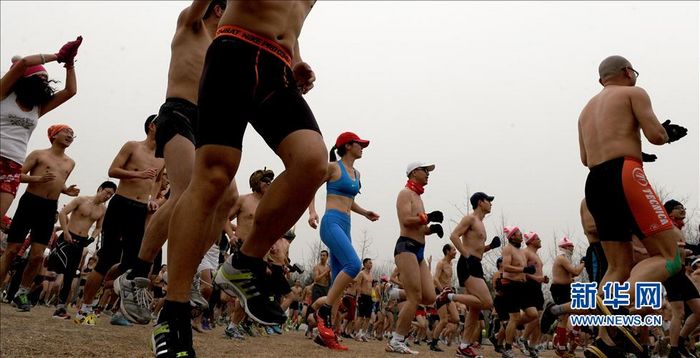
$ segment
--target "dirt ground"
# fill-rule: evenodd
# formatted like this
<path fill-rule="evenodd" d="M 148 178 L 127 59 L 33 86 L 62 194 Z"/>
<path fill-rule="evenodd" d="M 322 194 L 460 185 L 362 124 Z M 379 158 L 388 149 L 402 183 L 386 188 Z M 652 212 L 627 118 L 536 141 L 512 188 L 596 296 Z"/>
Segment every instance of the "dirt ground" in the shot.
<path fill-rule="evenodd" d="M 90 327 L 77 325 L 70 320 L 57 320 L 52 318 L 53 309 L 42 306 L 34 307 L 30 313 L 17 312 L 11 305 L 0 304 L 0 356 L 8 358 L 19 357 L 153 357 L 149 350 L 147 342 L 151 326 L 134 326 L 130 327 L 110 326 L 108 317 L 103 315 L 96 326 Z M 305 338 L 301 332 L 285 332 L 283 336 L 249 337 L 244 341 L 232 340 L 223 337 L 223 327 L 219 326 L 213 330 L 205 333 L 194 333 L 194 344 L 198 357 L 374 357 L 399 356 L 384 352 L 386 342 L 372 341 L 365 343 L 359 343 L 352 340 L 346 340 L 342 343 L 350 347 L 348 352 L 335 352 L 318 346 Z M 455 347 L 448 347 L 444 353 L 430 352 L 424 343 L 420 346 L 411 345 L 413 349 L 417 349 L 422 357 L 454 357 Z M 485 347 L 483 353 L 485 357 L 501 357 L 489 347 Z M 552 351 L 543 353 L 542 357 L 555 357 Z"/>

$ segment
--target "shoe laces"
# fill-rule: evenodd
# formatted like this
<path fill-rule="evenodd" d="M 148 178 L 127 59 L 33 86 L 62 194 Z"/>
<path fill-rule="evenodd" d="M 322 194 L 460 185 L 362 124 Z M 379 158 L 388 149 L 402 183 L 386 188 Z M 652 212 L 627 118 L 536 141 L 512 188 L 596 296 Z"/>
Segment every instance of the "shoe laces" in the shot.
<path fill-rule="evenodd" d="M 135 287 L 134 290 L 134 297 L 137 304 L 141 309 L 148 310 L 150 311 L 150 307 L 153 300 L 153 296 L 152 295 L 147 288 Z"/>

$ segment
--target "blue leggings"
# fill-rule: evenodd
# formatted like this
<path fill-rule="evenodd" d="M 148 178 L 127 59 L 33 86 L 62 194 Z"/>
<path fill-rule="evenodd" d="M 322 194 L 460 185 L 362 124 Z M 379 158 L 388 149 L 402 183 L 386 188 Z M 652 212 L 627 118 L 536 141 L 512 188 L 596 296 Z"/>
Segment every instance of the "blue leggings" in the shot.
<path fill-rule="evenodd" d="M 320 232 L 321 240 L 329 249 L 329 254 L 331 270 L 331 280 L 334 280 L 337 275 L 342 271 L 354 279 L 361 270 L 361 262 L 352 245 L 350 232 L 351 224 L 349 215 L 337 210 L 331 209 L 326 211 L 321 221 Z"/>

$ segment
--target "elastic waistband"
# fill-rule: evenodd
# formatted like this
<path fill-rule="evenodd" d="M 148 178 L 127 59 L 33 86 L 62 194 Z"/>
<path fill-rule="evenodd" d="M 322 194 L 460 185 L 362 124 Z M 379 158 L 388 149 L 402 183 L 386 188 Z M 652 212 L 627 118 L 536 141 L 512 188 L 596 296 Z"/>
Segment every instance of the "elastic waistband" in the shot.
<path fill-rule="evenodd" d="M 28 197 L 29 199 L 38 201 L 42 201 L 46 204 L 53 204 L 57 205 L 58 201 L 59 200 L 49 199 L 45 198 L 29 192 L 25 191 L 23 195 Z"/>
<path fill-rule="evenodd" d="M 277 57 L 289 67 L 292 68 L 292 57 L 281 45 L 274 41 L 261 36 L 235 25 L 225 25 L 219 27 L 216 32 L 216 37 L 223 36 L 227 36 L 237 38 L 266 51 Z"/>
<path fill-rule="evenodd" d="M 633 157 L 629 156 L 625 156 L 623 157 L 619 157 L 611 159 L 596 165 L 590 168 L 591 172 L 603 170 L 613 167 L 622 166 L 626 161 L 630 161 L 635 162 L 642 165 L 642 161 L 638 158 Z"/>
<path fill-rule="evenodd" d="M 426 245 L 412 238 L 403 236 L 400 236 L 397 241 L 397 242 L 406 241 L 412 241 L 416 244 L 422 247 L 423 247 Z"/>
<path fill-rule="evenodd" d="M 87 241 L 88 237 L 81 236 L 70 231 L 69 232 L 74 240 L 85 241 Z M 62 234 L 63 236 L 63 233 Z"/>
<path fill-rule="evenodd" d="M 180 104 L 188 106 L 197 107 L 197 105 L 188 100 L 182 98 L 176 97 L 167 97 L 164 104 L 170 104 L 168 103 L 176 104 Z"/>
<path fill-rule="evenodd" d="M 119 194 L 115 194 L 111 199 L 111 203 L 115 201 L 115 198 L 117 202 L 123 202 L 123 203 L 134 207 L 143 208 L 147 208 L 147 204 L 128 198 Z"/>
<path fill-rule="evenodd" d="M 348 213 L 335 209 L 327 209 L 323 217 L 328 216 L 341 218 L 350 221 L 350 216 Z"/>

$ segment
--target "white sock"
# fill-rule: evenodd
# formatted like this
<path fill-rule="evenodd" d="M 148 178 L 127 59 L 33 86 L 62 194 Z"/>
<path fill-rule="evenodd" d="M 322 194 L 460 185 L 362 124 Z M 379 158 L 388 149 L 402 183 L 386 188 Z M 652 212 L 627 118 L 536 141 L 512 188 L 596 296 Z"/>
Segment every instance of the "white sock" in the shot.
<path fill-rule="evenodd" d="M 392 341 L 400 342 L 404 342 L 402 341 L 406 338 L 404 336 L 400 335 L 396 332 L 393 332 L 392 337 Z"/>
<path fill-rule="evenodd" d="M 28 294 L 29 290 L 28 288 L 22 286 L 21 285 L 16 293 L 15 297 L 17 297 L 23 294 Z"/>

